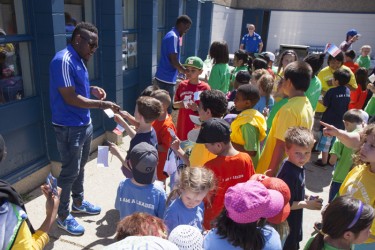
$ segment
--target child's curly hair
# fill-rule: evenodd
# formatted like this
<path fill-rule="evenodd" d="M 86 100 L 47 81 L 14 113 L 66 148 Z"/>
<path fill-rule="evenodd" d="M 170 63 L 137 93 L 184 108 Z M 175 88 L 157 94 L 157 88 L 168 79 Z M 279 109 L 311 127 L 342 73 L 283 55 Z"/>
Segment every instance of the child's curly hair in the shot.
<path fill-rule="evenodd" d="M 369 166 L 369 162 L 363 162 L 360 158 L 361 152 L 360 154 L 361 148 L 366 141 L 369 135 L 370 136 L 375 136 L 375 124 L 371 124 L 364 128 L 364 129 L 360 134 L 361 141 L 361 145 L 355 153 L 354 155 L 353 153 L 353 160 L 354 166 L 364 164 L 368 166 Z"/>
<path fill-rule="evenodd" d="M 155 236 L 160 237 L 166 239 L 167 237 L 167 228 L 162 219 L 159 218 L 146 213 L 135 212 L 131 215 L 127 216 L 120 221 L 117 226 L 117 233 L 115 237 L 116 240 L 119 241 L 129 236 Z"/>

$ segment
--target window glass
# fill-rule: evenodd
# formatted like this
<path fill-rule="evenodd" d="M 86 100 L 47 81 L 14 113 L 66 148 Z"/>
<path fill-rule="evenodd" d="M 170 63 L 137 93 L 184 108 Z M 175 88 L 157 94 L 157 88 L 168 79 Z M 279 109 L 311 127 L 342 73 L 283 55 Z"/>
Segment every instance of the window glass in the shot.
<path fill-rule="evenodd" d="M 158 18 L 157 37 L 157 62 L 161 61 L 160 60 L 161 54 L 161 42 L 165 34 L 165 0 L 158 0 Z"/>
<path fill-rule="evenodd" d="M 136 29 L 137 24 L 136 19 L 136 4 L 135 0 L 123 0 L 123 27 L 125 30 L 128 29 Z"/>
<path fill-rule="evenodd" d="M 0 29 L 8 35 L 23 34 L 27 32 L 25 25 L 23 10 L 23 5 L 22 0 L 0 0 Z"/>
<path fill-rule="evenodd" d="M 122 44 L 122 50 L 123 52 L 122 57 L 123 61 L 123 65 L 122 69 L 123 71 L 136 68 L 137 66 L 137 35 L 135 34 L 125 34 L 123 35 Z"/>
<path fill-rule="evenodd" d="M 164 28 L 165 24 L 165 0 L 158 0 L 158 28 Z"/>
<path fill-rule="evenodd" d="M 123 63 L 122 70 L 124 71 L 133 69 L 137 67 L 137 20 L 136 22 L 137 17 L 136 15 L 137 9 L 136 0 L 123 0 L 123 26 L 122 47 L 122 51 L 123 51 L 122 55 Z"/>
<path fill-rule="evenodd" d="M 159 63 L 161 55 L 161 46 L 162 40 L 165 34 L 165 32 L 163 31 L 158 31 L 157 34 L 157 62 Z"/>
<path fill-rule="evenodd" d="M 22 99 L 22 98 L 31 96 L 35 94 L 34 88 L 32 71 L 30 67 L 32 64 L 30 49 L 30 43 L 29 38 L 25 39 L 22 35 L 28 33 L 24 22 L 23 5 L 22 0 L 0 0 L 0 105 Z M 15 42 L 21 39 L 26 40 L 21 42 Z M 12 34 L 12 38 L 8 36 Z"/>
<path fill-rule="evenodd" d="M 70 43 L 72 33 L 77 23 L 84 21 L 89 22 L 95 24 L 94 12 L 95 13 L 93 0 L 64 0 L 65 27 L 65 30 L 67 34 L 67 43 Z M 87 67 L 89 74 L 90 81 L 98 78 L 98 70 L 96 70 L 98 62 L 98 57 L 96 52 L 92 58 L 87 63 Z"/>

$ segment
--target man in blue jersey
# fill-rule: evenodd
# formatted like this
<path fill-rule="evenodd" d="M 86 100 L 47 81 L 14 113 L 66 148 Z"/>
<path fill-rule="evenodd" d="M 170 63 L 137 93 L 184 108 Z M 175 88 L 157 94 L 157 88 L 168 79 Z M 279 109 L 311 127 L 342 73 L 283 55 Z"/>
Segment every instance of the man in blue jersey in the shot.
<path fill-rule="evenodd" d="M 71 213 L 100 214 L 101 208 L 84 200 L 84 192 L 83 188 L 84 176 L 84 168 L 88 159 L 93 130 L 90 114 L 90 109 L 95 108 L 105 109 L 110 108 L 114 111 L 118 111 L 120 107 L 116 104 L 109 101 L 105 101 L 106 93 L 102 88 L 89 85 L 89 78 L 86 63 L 96 51 L 98 47 L 98 31 L 96 27 L 89 23 L 82 22 L 77 25 L 72 34 L 72 42 L 64 50 L 57 52 L 50 64 L 50 102 L 52 114 L 52 121 L 57 141 L 57 147 L 61 157 L 62 165 L 61 173 L 57 180 L 58 186 L 62 189 L 57 222 L 58 226 L 73 235 L 83 235 L 84 229 L 69 212 L 70 194 L 72 193 L 73 202 Z M 98 99 L 90 99 L 90 94 Z"/>
<path fill-rule="evenodd" d="M 156 85 L 160 88 L 168 91 L 172 100 L 173 100 L 174 90 L 174 85 L 175 87 L 178 72 L 185 73 L 186 69 L 180 62 L 180 38 L 191 28 L 192 20 L 186 15 L 182 15 L 177 18 L 176 23 L 174 28 L 165 35 L 162 41 L 161 48 L 161 57 L 157 69 L 155 76 L 154 83 Z M 171 104 L 168 109 L 168 113 L 172 112 Z"/>
<path fill-rule="evenodd" d="M 240 48 L 246 50 L 246 51 L 249 55 L 254 56 L 254 53 L 261 53 L 263 47 L 263 43 L 260 35 L 255 32 L 255 26 L 252 24 L 247 24 L 248 32 L 248 34 L 244 35 L 241 41 Z"/>

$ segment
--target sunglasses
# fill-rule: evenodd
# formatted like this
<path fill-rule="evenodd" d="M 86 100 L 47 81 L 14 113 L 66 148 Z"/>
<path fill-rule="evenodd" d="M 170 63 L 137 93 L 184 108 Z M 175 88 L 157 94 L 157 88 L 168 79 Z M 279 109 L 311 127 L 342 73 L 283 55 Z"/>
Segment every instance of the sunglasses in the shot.
<path fill-rule="evenodd" d="M 96 49 L 98 48 L 98 44 L 94 42 L 90 42 L 91 40 L 91 39 L 84 36 L 80 35 L 81 38 L 87 42 L 91 50 L 92 49 Z"/>

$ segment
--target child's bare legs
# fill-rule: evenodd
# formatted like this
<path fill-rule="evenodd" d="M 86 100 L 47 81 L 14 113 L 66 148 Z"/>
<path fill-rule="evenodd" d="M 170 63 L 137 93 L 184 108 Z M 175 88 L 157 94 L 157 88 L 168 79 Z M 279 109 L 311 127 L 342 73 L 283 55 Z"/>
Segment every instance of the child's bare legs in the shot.
<path fill-rule="evenodd" d="M 322 152 L 322 158 L 321 159 L 322 163 L 326 165 L 328 162 L 328 152 Z"/>

